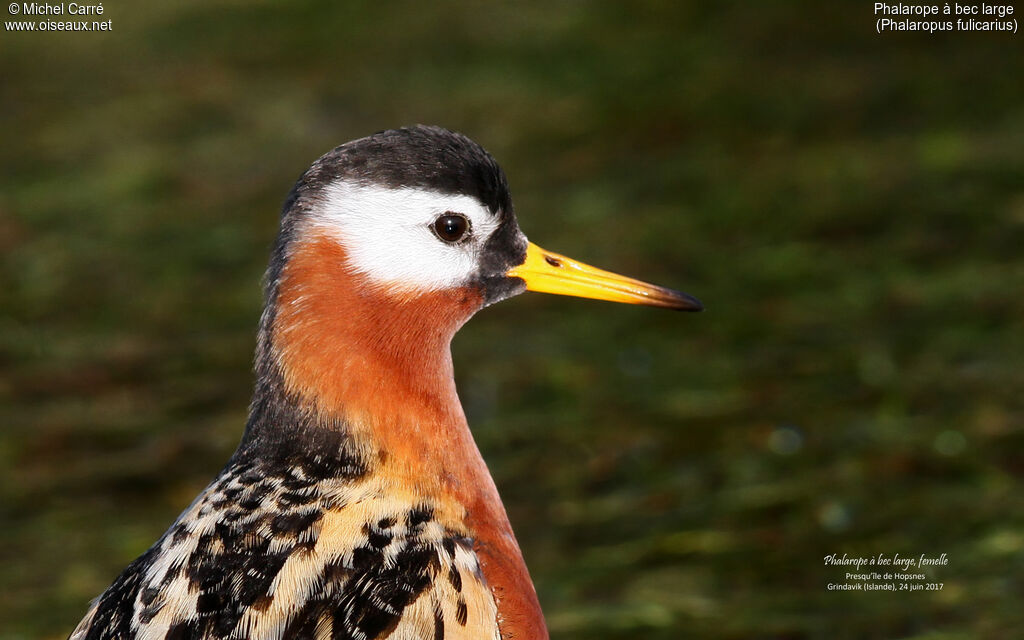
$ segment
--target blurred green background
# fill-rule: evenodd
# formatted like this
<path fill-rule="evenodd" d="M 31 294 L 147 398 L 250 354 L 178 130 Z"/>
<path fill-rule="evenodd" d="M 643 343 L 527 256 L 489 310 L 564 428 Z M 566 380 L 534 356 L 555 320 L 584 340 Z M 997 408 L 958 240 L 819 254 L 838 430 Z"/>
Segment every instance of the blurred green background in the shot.
<path fill-rule="evenodd" d="M 1024 72 L 1022 35 L 875 35 L 871 2 L 675 3 L 105 2 L 112 33 L 0 33 L 0 423 L 0 639 L 63 638 L 122 567 L 151 544 L 224 463 L 240 436 L 249 397 L 261 278 L 284 195 L 307 164 L 338 143 L 382 129 L 421 121 L 464 131 L 491 151 L 509 174 L 522 228 L 541 245 L 601 266 L 686 290 L 705 300 L 708 312 L 695 316 L 532 294 L 483 311 L 454 343 L 459 389 L 478 440 L 501 489 L 556 638 L 1010 638 L 1024 625 Z M 845 570 L 822 565 L 826 554 L 948 555 L 949 565 L 926 571 L 944 590 L 901 594 L 828 592 Z"/>

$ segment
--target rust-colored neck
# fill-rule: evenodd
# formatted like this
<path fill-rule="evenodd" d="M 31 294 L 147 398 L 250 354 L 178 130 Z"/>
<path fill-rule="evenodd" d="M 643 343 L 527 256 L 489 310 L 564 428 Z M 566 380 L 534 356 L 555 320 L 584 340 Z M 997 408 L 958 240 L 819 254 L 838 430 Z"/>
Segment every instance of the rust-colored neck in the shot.
<path fill-rule="evenodd" d="M 320 414 L 337 418 L 351 430 L 350 437 L 375 465 L 373 472 L 381 474 L 394 486 L 449 505 L 462 514 L 462 524 L 475 537 L 484 572 L 497 600 L 502 637 L 534 640 L 548 637 L 539 604 L 499 495 L 470 432 L 455 389 L 449 344 L 455 332 L 484 303 L 481 293 L 472 287 L 405 294 L 381 291 L 348 268 L 344 250 L 332 237 L 320 236 L 302 240 L 291 253 L 278 284 L 271 347 L 287 392 Z"/>
<path fill-rule="evenodd" d="M 278 286 L 271 343 L 287 391 L 320 413 L 342 419 L 359 439 L 371 440 L 393 458 L 411 444 L 418 450 L 416 457 L 429 462 L 442 462 L 454 443 L 431 442 L 456 436 L 466 423 L 455 391 L 449 345 L 455 330 L 481 306 L 481 296 L 470 288 L 435 292 L 402 293 L 376 287 L 348 268 L 343 248 L 331 237 L 321 236 L 300 242 L 289 258 Z"/>

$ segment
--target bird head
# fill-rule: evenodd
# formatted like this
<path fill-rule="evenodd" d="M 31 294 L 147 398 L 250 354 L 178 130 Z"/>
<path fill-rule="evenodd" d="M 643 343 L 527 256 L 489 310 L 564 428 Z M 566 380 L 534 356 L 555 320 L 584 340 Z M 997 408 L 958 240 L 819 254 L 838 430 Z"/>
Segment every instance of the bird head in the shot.
<path fill-rule="evenodd" d="M 480 146 L 463 135 L 436 127 L 419 126 L 383 132 L 339 146 L 316 162 L 299 181 L 285 208 L 282 236 L 289 240 L 318 238 L 336 243 L 346 271 L 355 285 L 367 295 L 412 300 L 426 296 L 433 300 L 448 298 L 462 302 L 463 315 L 526 290 L 690 311 L 702 310 L 701 302 L 687 294 L 605 271 L 543 249 L 527 240 L 517 223 L 505 175 L 494 159 Z"/>
<path fill-rule="evenodd" d="M 377 424 L 376 432 L 407 433 L 405 429 L 381 428 L 379 424 L 447 424 L 460 422 L 449 346 L 454 333 L 480 308 L 528 290 L 685 310 L 701 310 L 701 303 L 689 295 L 601 270 L 545 250 L 528 241 L 517 223 L 504 172 L 484 149 L 466 137 L 441 128 L 422 126 L 386 131 L 341 145 L 317 160 L 299 179 L 284 205 L 280 231 L 267 276 L 267 303 L 261 323 L 257 356 L 257 399 L 283 392 L 296 401 L 332 415 L 341 415 L 348 425 Z"/>

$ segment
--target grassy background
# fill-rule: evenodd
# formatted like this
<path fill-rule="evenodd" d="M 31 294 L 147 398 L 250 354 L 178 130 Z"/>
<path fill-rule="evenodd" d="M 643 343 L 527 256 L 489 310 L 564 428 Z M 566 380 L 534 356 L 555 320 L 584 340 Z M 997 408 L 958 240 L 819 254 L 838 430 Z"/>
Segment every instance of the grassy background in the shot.
<path fill-rule="evenodd" d="M 441 124 L 474 136 L 502 162 L 512 183 L 521 225 L 541 246 L 696 294 L 709 309 L 697 317 L 533 294 L 486 310 L 458 335 L 454 346 L 459 388 L 476 435 L 506 500 L 555 638 L 1007 638 L 1024 623 L 1024 295 L 1024 52 L 1020 35 L 876 35 L 870 2 L 672 3 L 189 2 L 104 3 L 112 34 L 0 33 L 0 639 L 63 638 L 118 571 L 156 538 L 230 455 L 245 419 L 262 274 L 282 198 L 305 166 L 336 143 L 414 121 Z M 822 566 L 825 554 L 944 554 L 950 565 L 927 571 L 944 590 L 901 594 L 827 592 L 844 570 Z"/>

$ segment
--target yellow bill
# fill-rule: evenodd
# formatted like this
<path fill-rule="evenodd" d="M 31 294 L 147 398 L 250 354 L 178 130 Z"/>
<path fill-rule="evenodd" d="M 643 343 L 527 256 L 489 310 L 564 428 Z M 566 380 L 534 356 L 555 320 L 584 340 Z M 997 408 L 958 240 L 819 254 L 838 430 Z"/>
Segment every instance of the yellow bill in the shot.
<path fill-rule="evenodd" d="M 521 278 L 526 284 L 527 290 L 532 291 L 667 308 L 686 311 L 703 311 L 703 305 L 698 299 L 685 293 L 651 284 L 596 268 L 569 258 L 543 249 L 531 242 L 528 246 L 525 262 L 509 270 L 507 276 Z"/>

